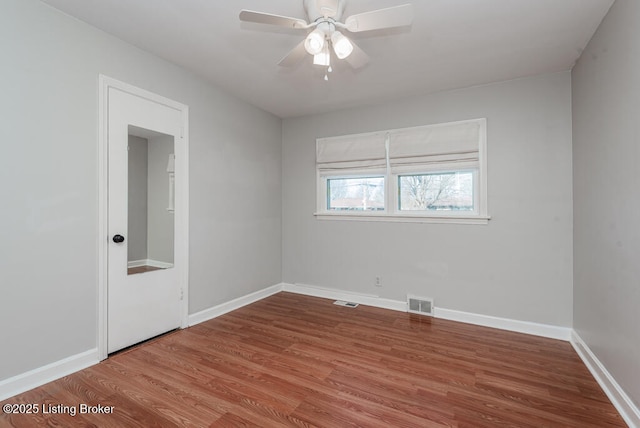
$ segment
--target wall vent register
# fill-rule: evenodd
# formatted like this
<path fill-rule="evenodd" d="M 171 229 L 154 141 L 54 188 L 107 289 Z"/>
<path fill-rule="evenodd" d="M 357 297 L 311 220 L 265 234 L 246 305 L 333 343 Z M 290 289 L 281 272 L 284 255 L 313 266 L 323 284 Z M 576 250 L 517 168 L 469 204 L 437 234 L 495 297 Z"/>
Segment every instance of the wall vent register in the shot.
<path fill-rule="evenodd" d="M 429 316 L 434 316 L 434 310 L 433 299 L 431 298 L 418 297 L 413 295 L 407 295 L 407 311 L 410 313 Z"/>

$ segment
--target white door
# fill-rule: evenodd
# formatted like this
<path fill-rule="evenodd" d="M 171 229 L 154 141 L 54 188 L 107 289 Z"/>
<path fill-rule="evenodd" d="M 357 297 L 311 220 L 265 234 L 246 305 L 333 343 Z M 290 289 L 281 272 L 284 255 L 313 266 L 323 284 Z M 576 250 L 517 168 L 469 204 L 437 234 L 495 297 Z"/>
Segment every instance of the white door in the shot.
<path fill-rule="evenodd" d="M 109 86 L 107 96 L 108 207 L 107 278 L 107 349 L 110 353 L 182 326 L 183 291 L 180 284 L 183 258 L 178 254 L 182 251 L 175 233 L 185 233 L 176 223 L 180 216 L 180 195 L 181 164 L 183 119 L 182 110 Z"/>

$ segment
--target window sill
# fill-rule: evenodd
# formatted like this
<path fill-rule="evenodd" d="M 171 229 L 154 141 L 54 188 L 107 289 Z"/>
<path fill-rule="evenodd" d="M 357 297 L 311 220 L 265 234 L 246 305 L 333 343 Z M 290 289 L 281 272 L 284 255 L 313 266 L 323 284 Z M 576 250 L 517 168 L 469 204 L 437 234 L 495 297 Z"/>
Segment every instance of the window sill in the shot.
<path fill-rule="evenodd" d="M 387 222 L 424 223 L 449 224 L 487 224 L 491 218 L 490 216 L 469 215 L 448 215 L 428 216 L 400 214 L 354 213 L 313 213 L 318 220 L 335 220 L 358 221 Z"/>

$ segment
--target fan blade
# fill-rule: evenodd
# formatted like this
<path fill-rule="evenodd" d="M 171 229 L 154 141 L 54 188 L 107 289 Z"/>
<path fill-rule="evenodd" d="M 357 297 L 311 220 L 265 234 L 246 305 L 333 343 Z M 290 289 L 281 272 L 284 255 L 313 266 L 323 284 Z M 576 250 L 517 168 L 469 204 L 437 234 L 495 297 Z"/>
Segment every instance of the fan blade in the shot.
<path fill-rule="evenodd" d="M 303 58 L 307 56 L 307 53 L 304 46 L 305 41 L 304 40 L 300 43 L 285 56 L 278 64 L 279 66 L 286 67 L 292 67 L 298 64 Z"/>
<path fill-rule="evenodd" d="M 413 17 L 413 12 L 411 3 L 399 6 L 376 10 L 350 16 L 345 21 L 345 26 L 348 31 L 353 32 L 358 32 L 397 27 L 412 25 Z"/>
<path fill-rule="evenodd" d="M 345 59 L 354 69 L 360 68 L 366 65 L 369 61 L 369 57 L 361 48 L 351 41 L 353 46 L 353 50 L 351 54 Z"/>
<path fill-rule="evenodd" d="M 275 25 L 289 28 L 300 29 L 308 28 L 308 24 L 302 19 L 283 16 L 247 10 L 241 10 L 239 17 L 241 21 L 265 24 Z"/>

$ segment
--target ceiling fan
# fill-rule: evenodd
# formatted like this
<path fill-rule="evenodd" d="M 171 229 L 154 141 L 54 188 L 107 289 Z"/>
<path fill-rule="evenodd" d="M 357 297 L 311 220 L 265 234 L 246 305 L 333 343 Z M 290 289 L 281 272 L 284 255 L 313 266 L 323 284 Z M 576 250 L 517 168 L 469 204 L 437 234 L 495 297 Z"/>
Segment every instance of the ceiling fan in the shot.
<path fill-rule="evenodd" d="M 344 35 L 341 30 L 353 33 L 406 26 L 411 25 L 413 18 L 412 4 L 408 4 L 351 15 L 342 21 L 346 0 L 303 0 L 305 10 L 308 18 L 308 22 L 302 19 L 248 10 L 242 10 L 239 15 L 241 21 L 273 25 L 302 30 L 310 30 L 304 40 L 300 43 L 279 62 L 280 66 L 289 67 L 294 66 L 305 57 L 307 53 L 313 56 L 313 64 L 325 66 L 331 72 L 331 47 L 337 59 L 344 59 L 354 68 L 360 68 L 368 63 L 369 57 L 351 40 Z"/>

